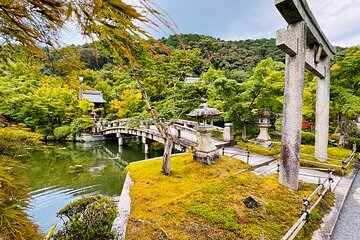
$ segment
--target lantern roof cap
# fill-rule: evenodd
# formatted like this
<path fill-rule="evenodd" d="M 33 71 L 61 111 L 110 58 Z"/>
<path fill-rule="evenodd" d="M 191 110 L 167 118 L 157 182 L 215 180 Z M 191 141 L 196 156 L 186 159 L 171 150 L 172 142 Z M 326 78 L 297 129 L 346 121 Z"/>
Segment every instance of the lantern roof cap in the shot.
<path fill-rule="evenodd" d="M 192 117 L 208 118 L 212 118 L 218 116 L 222 114 L 218 109 L 214 108 L 210 108 L 206 102 L 206 99 L 202 99 L 203 101 L 199 106 L 199 108 L 195 109 L 186 115 Z"/>
<path fill-rule="evenodd" d="M 259 117 L 263 117 L 268 118 L 272 115 L 271 114 L 269 111 L 260 109 L 256 112 L 256 115 Z"/>

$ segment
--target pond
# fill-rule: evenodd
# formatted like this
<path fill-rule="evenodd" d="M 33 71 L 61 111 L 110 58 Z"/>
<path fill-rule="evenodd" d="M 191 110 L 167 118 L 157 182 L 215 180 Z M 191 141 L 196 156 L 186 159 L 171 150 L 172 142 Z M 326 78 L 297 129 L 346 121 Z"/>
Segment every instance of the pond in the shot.
<path fill-rule="evenodd" d="M 122 146 L 118 146 L 116 142 L 106 141 L 105 142 L 87 143 L 53 143 L 47 146 L 45 150 L 32 152 L 32 154 L 26 161 L 28 167 L 25 171 L 25 175 L 29 177 L 32 198 L 31 203 L 31 209 L 28 210 L 29 215 L 33 217 L 34 222 L 39 225 L 40 229 L 45 233 L 49 232 L 53 225 L 57 224 L 61 224 L 55 214 L 69 202 L 82 197 L 92 195 L 99 193 L 108 196 L 115 197 L 120 195 L 126 174 L 123 169 L 132 161 L 144 160 L 145 156 L 141 144 L 135 142 Z M 147 157 L 152 157 L 161 156 L 162 151 L 160 149 L 150 153 Z"/>

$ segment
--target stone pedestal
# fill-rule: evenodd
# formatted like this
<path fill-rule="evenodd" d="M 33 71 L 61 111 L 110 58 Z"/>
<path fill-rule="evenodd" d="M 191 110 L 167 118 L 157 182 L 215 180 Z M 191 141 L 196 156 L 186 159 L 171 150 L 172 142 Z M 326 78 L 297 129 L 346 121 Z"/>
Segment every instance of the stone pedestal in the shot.
<path fill-rule="evenodd" d="M 211 136 L 212 126 L 199 126 L 198 129 L 199 134 L 198 135 L 198 145 L 195 152 L 193 156 L 194 160 L 208 165 L 212 164 L 216 162 L 220 159 L 220 156 L 218 152 L 216 147 L 212 141 Z"/>
<path fill-rule="evenodd" d="M 256 144 L 262 145 L 262 146 L 266 147 L 270 147 L 272 143 L 271 138 L 268 132 L 268 128 L 269 129 L 271 125 L 269 124 L 259 124 L 260 132 L 258 136 L 255 140 L 256 140 Z"/>

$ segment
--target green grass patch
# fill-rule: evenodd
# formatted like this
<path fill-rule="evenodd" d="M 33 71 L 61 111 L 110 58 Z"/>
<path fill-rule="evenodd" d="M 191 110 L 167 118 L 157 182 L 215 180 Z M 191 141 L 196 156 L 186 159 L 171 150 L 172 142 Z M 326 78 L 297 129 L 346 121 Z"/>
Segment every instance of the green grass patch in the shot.
<path fill-rule="evenodd" d="M 300 156 L 301 160 L 300 165 L 306 167 L 310 167 L 328 169 L 333 169 L 335 174 L 340 175 L 342 175 L 342 159 L 346 160 L 350 155 L 352 151 L 344 148 L 332 147 L 328 148 L 328 157 L 329 159 L 325 161 L 321 161 L 317 159 L 314 157 L 315 153 L 315 147 L 313 146 L 305 145 L 307 146 L 302 145 L 300 151 Z M 353 165 L 356 161 L 358 156 L 355 156 L 352 161 L 348 168 L 344 171 L 346 176 L 351 170 Z M 332 166 L 324 165 L 326 164 L 330 164 Z M 307 162 L 306 160 L 313 161 L 311 162 Z"/>
<path fill-rule="evenodd" d="M 297 220 L 301 211 L 302 197 L 310 195 L 317 185 L 300 183 L 300 188 L 298 192 L 294 192 L 279 184 L 276 176 L 258 176 L 248 171 L 239 172 L 250 168 L 250 166 L 240 161 L 223 156 L 220 161 L 210 166 L 199 163 L 193 160 L 191 154 L 172 157 L 171 164 L 172 176 L 164 176 L 161 172 L 161 159 L 149 161 L 132 163 L 127 167 L 134 182 L 130 192 L 131 198 L 131 212 L 127 229 L 127 239 L 166 239 L 166 234 L 172 239 L 259 239 L 260 233 L 264 231 L 266 239 L 280 239 Z M 323 212 L 319 212 L 320 218 L 315 218 L 300 235 L 304 239 L 310 239 L 312 231 L 319 225 Z M 259 202 L 259 207 L 250 210 L 244 205 L 243 200 L 250 195 Z M 324 207 L 325 210 L 330 209 L 330 203 Z"/>
<path fill-rule="evenodd" d="M 253 153 L 266 156 L 273 156 L 275 157 L 280 156 L 281 148 L 281 143 L 277 142 L 273 142 L 271 148 L 267 148 L 257 144 L 250 142 L 239 141 L 237 144 L 243 148 L 243 150 L 247 151 L 248 150 Z"/>

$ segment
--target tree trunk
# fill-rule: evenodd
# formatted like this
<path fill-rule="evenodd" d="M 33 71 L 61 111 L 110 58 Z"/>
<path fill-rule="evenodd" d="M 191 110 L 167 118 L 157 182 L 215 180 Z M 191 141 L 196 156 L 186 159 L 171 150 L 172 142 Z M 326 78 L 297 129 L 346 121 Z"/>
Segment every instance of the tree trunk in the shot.
<path fill-rule="evenodd" d="M 165 141 L 164 153 L 163 155 L 162 170 L 165 175 L 169 175 L 171 174 L 170 169 L 170 160 L 172 152 L 173 146 L 173 140 L 169 138 L 168 137 Z"/>

